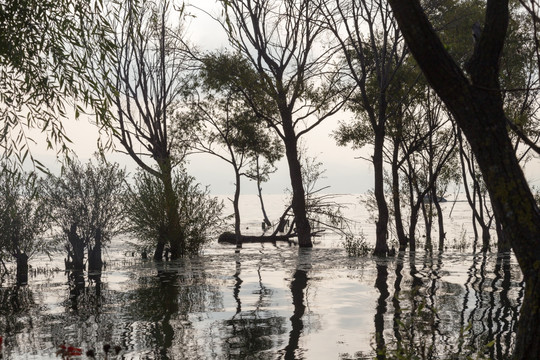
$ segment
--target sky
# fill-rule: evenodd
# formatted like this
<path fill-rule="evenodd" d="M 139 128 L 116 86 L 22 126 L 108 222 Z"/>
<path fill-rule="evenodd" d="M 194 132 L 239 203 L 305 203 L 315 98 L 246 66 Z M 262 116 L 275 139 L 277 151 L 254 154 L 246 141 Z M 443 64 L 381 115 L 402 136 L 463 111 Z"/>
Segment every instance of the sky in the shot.
<path fill-rule="evenodd" d="M 350 121 L 351 115 L 347 113 L 340 113 L 324 122 L 303 137 L 308 157 L 314 157 L 323 164 L 325 172 L 317 187 L 328 187 L 325 192 L 342 194 L 347 193 L 364 193 L 373 187 L 373 169 L 369 160 L 371 149 L 354 150 L 348 147 L 338 147 L 332 135 L 340 121 Z M 223 195 L 232 194 L 234 190 L 234 172 L 231 166 L 218 158 L 203 154 L 190 156 L 187 168 L 189 173 L 197 179 L 201 184 L 210 186 L 210 193 Z M 202 50 L 211 50 L 223 48 L 227 45 L 227 38 L 220 26 L 206 14 L 194 8 L 186 8 L 193 16 L 187 29 L 188 38 Z M 82 119 L 65 121 L 66 132 L 73 142 L 71 147 L 82 162 L 88 160 L 97 149 L 98 129 L 89 122 Z M 263 192 L 269 194 L 279 194 L 291 187 L 286 161 L 284 157 L 278 164 L 278 171 L 271 176 L 269 183 L 263 184 Z M 55 153 L 45 149 L 37 134 L 38 144 L 32 148 L 35 157 L 56 172 L 60 167 L 56 160 Z M 107 158 L 126 167 L 128 172 L 132 173 L 137 169 L 134 161 L 126 155 L 117 153 L 108 153 Z M 526 176 L 535 186 L 540 187 L 540 161 L 537 160 L 526 168 Z M 205 9 L 213 14 L 220 14 L 213 0 L 197 0 L 197 6 Z M 256 193 L 256 183 L 244 179 L 242 183 L 242 192 L 248 194 Z"/>

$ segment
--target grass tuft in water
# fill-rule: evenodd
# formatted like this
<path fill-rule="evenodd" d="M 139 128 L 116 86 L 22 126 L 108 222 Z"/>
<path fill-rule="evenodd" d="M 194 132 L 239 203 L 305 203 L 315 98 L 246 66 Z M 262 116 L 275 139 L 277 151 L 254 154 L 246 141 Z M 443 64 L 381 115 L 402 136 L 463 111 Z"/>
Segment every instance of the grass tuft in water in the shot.
<path fill-rule="evenodd" d="M 360 257 L 368 255 L 372 251 L 371 247 L 367 243 L 365 237 L 363 233 L 360 233 L 356 236 L 352 235 L 347 235 L 344 240 L 343 245 L 349 257 Z"/>

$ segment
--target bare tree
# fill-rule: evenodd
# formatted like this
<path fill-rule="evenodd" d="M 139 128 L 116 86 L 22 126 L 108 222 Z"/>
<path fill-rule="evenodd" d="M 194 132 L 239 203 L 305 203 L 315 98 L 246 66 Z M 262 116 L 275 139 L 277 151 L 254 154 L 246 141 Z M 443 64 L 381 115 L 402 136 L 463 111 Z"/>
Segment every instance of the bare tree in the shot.
<path fill-rule="evenodd" d="M 115 42 L 118 51 L 112 65 L 112 78 L 110 86 L 114 87 L 117 112 L 117 118 L 111 122 L 111 132 L 123 147 L 124 151 L 143 169 L 162 181 L 165 194 L 166 217 L 164 231 L 159 238 L 154 256 L 156 260 L 162 259 L 165 244 L 169 243 L 172 259 L 183 255 L 185 242 L 178 215 L 179 201 L 174 192 L 172 179 L 173 168 L 182 161 L 185 155 L 185 144 L 178 141 L 181 137 L 170 134 L 170 117 L 176 108 L 188 81 L 184 75 L 187 62 L 181 27 L 173 27 L 168 19 L 171 10 L 182 19 L 182 10 L 172 9 L 169 1 L 155 3 L 130 0 L 119 5 L 118 14 L 120 21 Z"/>
<path fill-rule="evenodd" d="M 322 16 L 316 3 L 309 0 L 276 2 L 264 0 L 250 0 L 229 1 L 221 0 L 225 15 L 222 23 L 234 48 L 250 61 L 260 78 L 260 88 L 254 93 L 247 87 L 239 85 L 243 92 L 245 99 L 259 117 L 278 134 L 284 144 L 293 194 L 292 204 L 298 236 L 299 245 L 303 247 L 312 247 L 311 227 L 306 214 L 306 202 L 298 151 L 299 138 L 314 128 L 341 108 L 342 99 L 338 85 L 338 73 L 327 71 L 333 52 L 323 48 L 321 44 L 323 37 Z M 267 98 L 262 108 L 258 101 L 261 88 Z"/>

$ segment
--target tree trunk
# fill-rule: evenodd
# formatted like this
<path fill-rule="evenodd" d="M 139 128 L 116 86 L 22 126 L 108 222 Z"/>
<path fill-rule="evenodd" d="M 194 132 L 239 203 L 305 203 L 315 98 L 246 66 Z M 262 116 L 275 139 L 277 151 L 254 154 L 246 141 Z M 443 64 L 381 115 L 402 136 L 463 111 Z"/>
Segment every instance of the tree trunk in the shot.
<path fill-rule="evenodd" d="M 409 250 L 412 252 L 416 250 L 416 226 L 418 222 L 419 210 L 420 210 L 421 202 L 422 201 L 418 200 L 411 206 L 410 220 L 409 225 Z"/>
<path fill-rule="evenodd" d="M 298 243 L 300 247 L 312 247 L 311 232 L 311 227 L 307 218 L 305 195 L 302 176 L 301 166 L 298 154 L 297 141 L 292 124 L 292 115 L 286 112 L 282 112 L 283 127 L 285 135 L 284 141 L 286 152 L 293 195 L 292 198 L 292 209 L 293 209 L 298 237 Z"/>
<path fill-rule="evenodd" d="M 266 226 L 271 226 L 272 224 L 268 217 L 266 212 L 262 194 L 261 179 L 259 163 L 259 159 L 258 155 L 256 159 L 257 179 L 256 177 L 258 196 L 260 201 L 261 209 L 263 216 L 263 221 Z"/>
<path fill-rule="evenodd" d="M 509 21 L 508 0 L 488 0 L 484 28 L 467 68 L 470 74 L 470 81 L 445 50 L 424 13 L 418 0 L 389 0 L 409 48 L 432 86 L 446 104 L 471 145 L 490 195 L 492 206 L 513 249 L 522 271 L 526 285 L 526 289 L 516 336 L 515 359 L 540 359 L 540 270 L 540 211 L 531 192 L 517 159 L 508 135 L 499 82 L 499 62 Z"/>
<path fill-rule="evenodd" d="M 439 200 L 434 191 L 434 195 L 433 202 L 435 206 L 437 212 L 437 216 L 439 232 L 439 242 L 438 247 L 439 253 L 444 250 L 444 244 L 446 236 L 446 234 L 444 226 L 444 220 L 441 206 Z"/>
<path fill-rule="evenodd" d="M 399 179 L 399 158 L 398 160 L 399 153 L 399 149 L 398 140 L 394 139 L 394 146 L 393 151 L 391 168 L 392 174 L 392 196 L 394 209 L 394 213 L 396 232 L 399 244 L 399 251 L 405 251 L 407 246 L 407 238 L 405 234 L 402 217 L 401 210 L 400 190 Z"/>
<path fill-rule="evenodd" d="M 378 218 L 376 222 L 376 243 L 374 253 L 377 256 L 386 256 L 388 252 L 388 246 L 387 242 L 389 213 L 385 197 L 384 190 L 383 148 L 384 144 L 384 127 L 379 127 L 375 132 L 375 142 L 373 158 L 374 172 L 374 190 L 378 211 Z"/>
<path fill-rule="evenodd" d="M 178 198 L 173 186 L 171 158 L 165 157 L 160 161 L 158 161 L 161 172 L 161 180 L 164 186 L 166 213 L 167 218 L 166 221 L 167 226 L 166 231 L 166 236 L 163 240 L 169 244 L 171 256 L 171 259 L 177 259 L 185 254 L 186 248 L 182 229 L 180 225 L 179 208 Z"/>
<path fill-rule="evenodd" d="M 102 270 L 103 263 L 102 258 L 102 235 L 100 229 L 96 229 L 95 242 L 94 247 L 89 248 L 88 255 L 88 271 L 98 271 L 98 272 Z"/>
<path fill-rule="evenodd" d="M 425 240 L 424 249 L 427 251 L 432 252 L 433 248 L 431 236 L 432 226 L 432 203 L 430 199 L 426 207 L 426 203 L 425 198 L 422 202 L 422 211 L 424 219 L 425 229 Z"/>
<path fill-rule="evenodd" d="M 28 255 L 25 253 L 19 253 L 15 256 L 16 258 L 16 281 L 17 285 L 24 285 L 28 283 Z"/>
<path fill-rule="evenodd" d="M 235 165 L 235 180 L 236 180 L 234 197 L 233 201 L 234 215 L 235 219 L 235 223 L 234 228 L 235 226 L 236 247 L 237 249 L 242 248 L 241 229 L 241 222 L 239 206 L 239 202 L 241 186 L 240 181 L 241 182 L 239 169 Z"/>
<path fill-rule="evenodd" d="M 495 218 L 496 225 L 497 239 L 497 250 L 499 253 L 512 251 L 511 250 L 511 246 L 506 237 L 503 230 L 502 231 L 502 226 L 500 222 Z"/>
<path fill-rule="evenodd" d="M 517 331 L 514 354 L 514 359 L 539 359 L 540 351 L 540 341 L 538 341 L 540 333 L 540 278 L 536 275 L 531 275 L 526 278 L 525 294 L 520 312 L 520 317 L 518 322 Z"/>
<path fill-rule="evenodd" d="M 158 239 L 158 244 L 157 242 L 156 247 L 153 258 L 154 261 L 162 261 L 163 259 L 163 255 L 165 246 L 165 242 L 163 234 L 160 234 L 160 239 Z"/>
<path fill-rule="evenodd" d="M 84 270 L 84 257 L 85 245 L 83 239 L 80 238 L 77 233 L 77 224 L 72 224 L 69 230 L 70 231 L 66 231 L 68 239 L 69 244 L 71 245 L 71 249 L 68 249 L 68 257 L 65 263 L 66 267 L 66 270 L 77 270 L 79 271 Z"/>

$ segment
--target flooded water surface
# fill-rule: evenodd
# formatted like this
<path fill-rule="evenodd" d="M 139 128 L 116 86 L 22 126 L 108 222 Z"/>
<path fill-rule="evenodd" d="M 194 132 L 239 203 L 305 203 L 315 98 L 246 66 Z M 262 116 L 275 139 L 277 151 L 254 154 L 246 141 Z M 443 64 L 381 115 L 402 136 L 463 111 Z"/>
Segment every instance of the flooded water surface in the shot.
<path fill-rule="evenodd" d="M 104 344 L 119 345 L 123 349 L 118 358 L 131 359 L 371 359 L 384 352 L 389 358 L 417 354 L 418 358 L 434 359 L 480 357 L 491 359 L 505 359 L 509 357 L 524 286 L 517 262 L 510 254 L 473 254 L 448 250 L 442 253 L 408 253 L 385 259 L 370 257 L 350 258 L 335 242 L 323 240 L 312 249 L 302 249 L 284 244 L 248 244 L 237 255 L 232 246 L 213 244 L 200 256 L 172 262 L 157 263 L 133 256 L 121 240 L 116 240 L 109 250 L 107 268 L 100 274 L 77 274 L 64 272 L 61 261 L 44 257 L 33 259 L 29 285 L 19 288 L 5 281 L 1 285 L 0 333 L 3 337 L 3 357 L 7 359 L 55 359 L 58 345 L 64 343 L 86 349 L 97 349 L 99 355 Z"/>
<path fill-rule="evenodd" d="M 54 358 L 58 344 L 65 342 L 86 349 L 101 349 L 104 343 L 121 345 L 125 359 L 354 359 L 373 358 L 378 350 L 396 351 L 399 342 L 405 351 L 420 350 L 427 354 L 426 358 L 443 358 L 453 352 L 465 356 L 481 351 L 490 359 L 505 359 L 509 354 L 523 290 L 518 264 L 508 255 L 470 255 L 458 253 L 399 255 L 391 259 L 348 258 L 343 250 L 328 248 L 301 250 L 290 246 L 249 245 L 238 255 L 229 247 L 216 246 L 200 257 L 161 264 L 129 257 L 110 262 L 102 275 L 78 276 L 53 269 L 37 268 L 30 280 L 30 285 L 20 288 L 7 286 L 1 287 L 2 309 L 0 328 L 4 337 L 4 356 L 9 359 Z"/>

